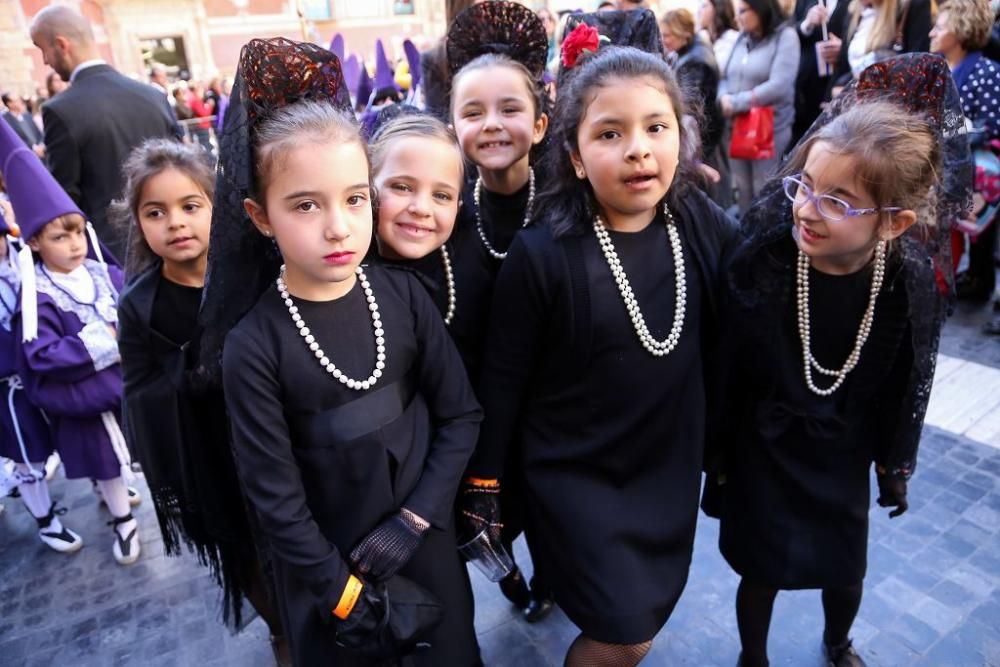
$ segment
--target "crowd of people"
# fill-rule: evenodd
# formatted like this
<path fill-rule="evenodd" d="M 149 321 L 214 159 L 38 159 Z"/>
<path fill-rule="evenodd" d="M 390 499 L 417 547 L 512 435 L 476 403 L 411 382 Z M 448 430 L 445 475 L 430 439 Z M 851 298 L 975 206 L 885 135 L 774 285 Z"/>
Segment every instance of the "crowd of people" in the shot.
<path fill-rule="evenodd" d="M 89 479 L 111 514 L 111 556 L 124 567 L 142 557 L 131 479 L 142 470 L 168 555 L 192 549 L 223 589 L 223 620 L 238 629 L 249 604 L 267 624 L 278 665 L 482 665 L 473 620 L 470 543 L 500 563 L 499 590 L 533 623 L 558 604 L 581 632 L 567 649 L 565 665 L 627 667 L 641 663 L 686 587 L 699 508 L 721 522 L 720 551 L 741 580 L 735 604 L 744 667 L 766 665 L 771 610 L 778 590 L 822 589 L 824 654 L 833 667 L 864 666 L 849 637 L 864 589 L 872 468 L 880 506 L 905 513 L 943 323 L 957 297 L 989 300 L 994 280 L 998 67 L 988 56 L 994 16 L 986 0 L 950 0 L 937 11 L 926 0 L 801 1 L 792 9 L 772 0 L 706 0 L 696 17 L 683 9 L 657 15 L 632 1 L 558 17 L 505 0 L 449 3 L 448 35 L 421 55 L 404 96 L 389 71 L 361 94 L 341 49 L 273 37 L 244 45 L 232 86 L 172 86 L 155 66 L 149 84 L 131 81 L 98 58 L 90 26 L 73 8 L 51 5 L 33 17 L 30 37 L 67 88 L 41 106 L 41 126 L 14 102 L 0 132 L 4 203 L 0 243 L 0 351 L 9 409 L 0 410 L 0 453 L 45 545 L 72 554 L 83 542 L 49 494 L 45 470 L 57 454 L 68 479 Z M 509 554 L 522 534 L 532 560 L 530 582 Z M 969 269 L 954 278 L 968 236 Z M 189 135 L 177 123 L 195 116 Z"/>

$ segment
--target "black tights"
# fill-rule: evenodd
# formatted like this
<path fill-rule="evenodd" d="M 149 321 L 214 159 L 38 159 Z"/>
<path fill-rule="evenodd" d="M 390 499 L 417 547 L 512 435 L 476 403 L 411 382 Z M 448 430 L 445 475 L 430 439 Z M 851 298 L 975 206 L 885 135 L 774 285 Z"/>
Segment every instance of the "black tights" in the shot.
<path fill-rule="evenodd" d="M 580 634 L 570 647 L 565 658 L 564 667 L 635 667 L 651 649 L 652 641 L 635 644 L 611 644 L 597 641 Z"/>
<path fill-rule="evenodd" d="M 767 657 L 767 642 L 774 601 L 778 590 L 742 579 L 737 592 L 736 606 L 737 620 L 742 648 L 742 666 L 747 667 L 765 667 L 769 664 Z M 822 598 L 825 620 L 824 641 L 828 646 L 840 646 L 848 640 L 848 634 L 859 609 L 864 585 L 860 582 L 852 586 L 823 589 Z"/>

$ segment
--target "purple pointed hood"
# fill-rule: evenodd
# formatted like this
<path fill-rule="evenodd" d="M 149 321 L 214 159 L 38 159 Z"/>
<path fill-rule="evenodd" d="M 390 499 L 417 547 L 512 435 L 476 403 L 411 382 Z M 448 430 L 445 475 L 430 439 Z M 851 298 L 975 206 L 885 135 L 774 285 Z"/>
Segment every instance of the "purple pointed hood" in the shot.
<path fill-rule="evenodd" d="M 395 82 L 394 71 L 387 58 L 383 44 L 381 40 L 376 40 L 376 65 L 374 85 L 376 90 L 389 87 L 399 89 Z"/>

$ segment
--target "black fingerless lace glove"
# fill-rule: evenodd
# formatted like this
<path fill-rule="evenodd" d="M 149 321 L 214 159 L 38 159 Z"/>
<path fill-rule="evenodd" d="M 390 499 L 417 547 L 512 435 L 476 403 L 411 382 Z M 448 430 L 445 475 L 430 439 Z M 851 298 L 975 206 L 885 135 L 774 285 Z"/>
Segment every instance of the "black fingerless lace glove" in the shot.
<path fill-rule="evenodd" d="M 425 532 L 428 526 L 422 523 L 411 513 L 404 509 L 382 521 L 379 525 L 357 544 L 350 554 L 350 559 L 357 571 L 374 581 L 383 581 L 394 575 L 409 561 L 420 546 Z"/>

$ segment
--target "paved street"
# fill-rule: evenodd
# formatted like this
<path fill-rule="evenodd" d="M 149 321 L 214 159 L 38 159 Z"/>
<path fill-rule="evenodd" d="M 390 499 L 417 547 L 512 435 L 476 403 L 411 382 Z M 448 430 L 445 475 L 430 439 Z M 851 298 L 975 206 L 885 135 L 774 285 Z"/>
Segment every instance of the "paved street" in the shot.
<path fill-rule="evenodd" d="M 870 562 L 863 605 L 852 636 L 869 666 L 1000 667 L 1000 482 L 1000 340 L 980 337 L 977 327 L 990 316 L 986 308 L 961 307 L 949 325 L 942 346 L 939 379 L 921 449 L 917 473 L 910 487 L 910 513 L 891 522 L 879 507 L 872 511 Z M 6 499 L 0 529 L 0 665 L 70 665 L 77 667 L 121 665 L 227 665 L 247 667 L 273 665 L 264 624 L 255 619 L 241 635 L 230 635 L 218 620 L 218 590 L 192 557 L 165 558 L 150 502 L 144 502 L 138 510 L 144 554 L 138 564 L 122 569 L 111 560 L 107 511 L 99 508 L 87 482 L 59 480 L 53 484 L 54 496 L 71 509 L 63 520 L 84 537 L 86 548 L 70 557 L 54 553 L 37 540 L 35 523 L 16 499 Z M 735 665 L 739 647 L 733 608 L 737 579 L 717 552 L 718 522 L 701 516 L 689 584 L 673 617 L 657 638 L 645 665 Z M 529 625 L 517 617 L 495 587 L 475 575 L 477 628 L 488 667 L 557 665 L 577 632 L 559 610 L 539 625 Z M 780 594 L 772 625 L 770 650 L 773 665 L 821 666 L 822 616 L 818 591 Z"/>

